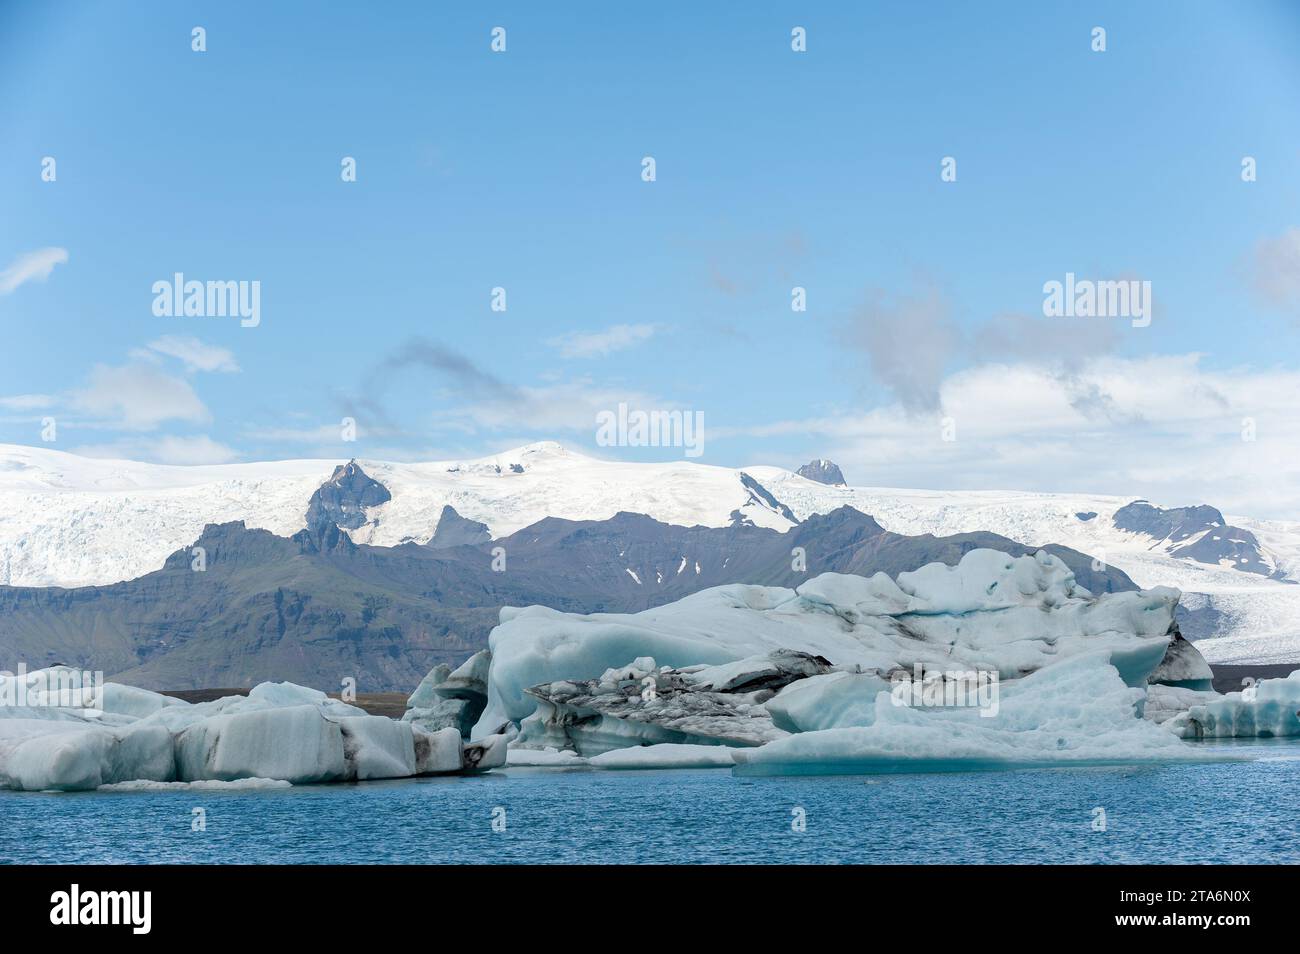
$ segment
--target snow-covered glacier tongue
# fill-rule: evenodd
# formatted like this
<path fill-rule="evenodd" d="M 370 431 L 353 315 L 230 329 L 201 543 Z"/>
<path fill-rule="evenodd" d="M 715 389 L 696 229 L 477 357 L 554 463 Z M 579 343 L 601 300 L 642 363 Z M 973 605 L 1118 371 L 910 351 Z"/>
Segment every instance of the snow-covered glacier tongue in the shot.
<path fill-rule="evenodd" d="M 896 577 L 822 574 L 793 589 L 735 584 L 702 591 L 672 604 L 634 614 L 568 614 L 544 608 L 505 609 L 491 639 L 487 705 L 471 737 L 519 733 L 511 748 L 560 749 L 591 756 L 625 746 L 704 743 L 733 746 L 737 773 L 815 773 L 958 769 L 1203 758 L 1207 755 L 1142 714 L 1148 683 L 1204 687 L 1213 674 L 1191 644 L 1180 638 L 1174 616 L 1180 593 L 1168 588 L 1092 596 L 1058 558 L 1044 551 L 1023 558 L 981 548 L 967 552 L 955 566 L 933 563 Z M 986 704 L 965 705 L 954 696 L 935 703 L 920 688 L 969 677 L 981 685 Z"/>

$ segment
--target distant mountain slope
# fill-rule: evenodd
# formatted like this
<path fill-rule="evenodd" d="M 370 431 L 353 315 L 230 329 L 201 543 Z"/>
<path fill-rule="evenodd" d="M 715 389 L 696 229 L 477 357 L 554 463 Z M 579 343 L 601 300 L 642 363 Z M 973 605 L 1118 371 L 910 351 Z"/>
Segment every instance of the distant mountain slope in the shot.
<path fill-rule="evenodd" d="M 437 662 L 458 661 L 485 644 L 501 605 L 541 604 L 579 612 L 630 612 L 661 605 L 710 586 L 737 582 L 792 586 L 824 571 L 895 574 L 937 561 L 954 564 L 969 550 L 988 546 L 1019 556 L 1029 549 L 993 534 L 907 537 L 887 532 L 867 515 L 845 508 L 807 520 L 788 534 L 746 524 L 721 528 L 672 526 L 638 514 L 619 514 L 605 521 L 569 521 L 550 517 L 498 541 L 438 549 L 410 543 L 390 548 L 354 544 L 337 526 L 284 538 L 237 523 L 208 526 L 194 545 L 173 553 L 162 569 L 128 582 L 79 589 L 0 587 L 0 668 L 25 660 L 29 667 L 57 662 L 106 670 L 117 680 L 149 687 L 247 686 L 265 679 L 284 679 L 329 688 L 351 675 L 365 691 L 411 688 Z M 1093 570 L 1091 557 L 1054 547 L 1082 584 L 1097 592 L 1132 589 L 1133 582 L 1116 569 Z M 505 552 L 504 572 L 492 569 L 497 548 Z M 201 547 L 206 569 L 194 570 L 195 547 Z M 802 548 L 805 569 L 796 570 L 792 549 Z"/>
<path fill-rule="evenodd" d="M 312 460 L 196 467 L 176 467 L 84 458 L 43 448 L 0 446 L 0 583 L 29 586 L 107 584 L 142 576 L 161 567 L 168 555 L 196 539 L 206 525 L 239 521 L 285 538 L 307 527 L 308 502 L 315 495 L 320 513 L 341 513 L 351 541 L 389 547 L 408 542 L 444 547 L 489 536 L 499 540 L 549 517 L 572 521 L 607 520 L 622 512 L 639 513 L 676 527 L 726 528 L 736 524 L 789 532 L 801 521 L 846 506 L 871 515 L 889 531 L 913 536 L 992 532 L 1031 547 L 1057 543 L 1117 566 L 1143 586 L 1170 585 L 1184 590 L 1188 635 L 1207 641 L 1200 648 L 1212 662 L 1285 662 L 1300 659 L 1300 588 L 1285 581 L 1300 576 L 1300 524 L 1225 515 L 1208 506 L 1164 510 L 1129 497 L 1015 492 L 950 492 L 827 485 L 775 467 L 722 468 L 689 462 L 639 463 L 600 461 L 543 442 L 479 460 L 407 464 L 358 459 L 359 477 L 337 461 Z M 1180 540 L 1154 535 L 1170 513 L 1174 535 L 1195 524 L 1199 529 Z M 1212 528 L 1221 517 L 1224 533 Z"/>

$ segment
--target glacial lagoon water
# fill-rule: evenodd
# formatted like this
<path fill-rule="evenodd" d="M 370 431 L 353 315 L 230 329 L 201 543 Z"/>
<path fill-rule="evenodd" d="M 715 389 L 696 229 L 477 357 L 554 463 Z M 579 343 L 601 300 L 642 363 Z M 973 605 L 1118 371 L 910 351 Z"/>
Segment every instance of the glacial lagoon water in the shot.
<path fill-rule="evenodd" d="M 187 791 L 56 793 L 0 792 L 0 863 L 1295 863 L 1300 862 L 1300 741 L 1270 743 L 1218 743 L 1261 757 L 1249 762 L 865 777 L 736 778 L 726 769 L 627 771 L 511 769 L 484 775 L 231 792 Z M 202 808 L 207 830 L 192 831 L 193 808 Z M 1094 830 L 1098 807 L 1105 811 L 1105 831 Z"/>

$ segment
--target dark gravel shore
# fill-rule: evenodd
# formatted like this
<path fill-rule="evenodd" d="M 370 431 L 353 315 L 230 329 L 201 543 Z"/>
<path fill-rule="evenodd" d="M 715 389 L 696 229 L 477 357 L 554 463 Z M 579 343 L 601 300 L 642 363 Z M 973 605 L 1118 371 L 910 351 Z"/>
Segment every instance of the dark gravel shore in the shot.
<path fill-rule="evenodd" d="M 1300 668 L 1300 662 L 1296 663 L 1259 665 L 1222 665 L 1216 664 L 1211 666 L 1214 674 L 1213 686 L 1218 692 L 1225 693 L 1243 689 L 1243 680 L 1249 676 L 1257 680 L 1264 679 L 1282 678 L 1287 676 L 1293 671 Z"/>

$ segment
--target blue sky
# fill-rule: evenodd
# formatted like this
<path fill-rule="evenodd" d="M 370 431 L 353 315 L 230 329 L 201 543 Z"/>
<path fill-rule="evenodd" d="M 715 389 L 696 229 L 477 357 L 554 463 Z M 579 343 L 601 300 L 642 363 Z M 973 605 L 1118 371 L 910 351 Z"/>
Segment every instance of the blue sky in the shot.
<path fill-rule="evenodd" d="M 1290 3 L 996 4 L 763 4 L 704 10 L 698 4 L 386 5 L 330 14 L 317 4 L 51 4 L 0 2 L 0 441 L 170 462 L 361 456 L 415 459 L 472 456 L 547 437 L 603 456 L 673 460 L 680 448 L 596 448 L 594 414 L 618 403 L 704 412 L 706 463 L 795 465 L 817 455 L 837 459 L 855 484 L 1131 493 L 1173 504 L 1207 501 L 1255 515 L 1297 517 L 1300 275 L 1300 7 Z M 1149 328 L 1120 319 L 1045 319 L 1042 286 L 1067 274 L 1151 281 L 1157 310 Z M 179 271 L 191 279 L 260 281 L 262 322 L 153 315 L 151 285 Z M 339 441 L 339 420 L 357 416 L 360 440 Z M 790 311 L 792 286 L 807 288 L 808 312 Z M 793 26 L 807 28 L 807 53 L 790 50 Z M 356 157 L 357 182 L 340 180 L 342 157 Z M 957 181 L 940 181 L 942 157 L 957 159 Z M 506 52 L 489 49 L 492 27 L 506 28 Z M 207 52 L 191 50 L 192 27 L 207 29 Z M 488 307 L 495 286 L 507 289 L 507 312 Z M 43 418 L 58 421 L 57 441 L 41 443 Z M 1244 156 L 1257 160 L 1257 181 L 1241 181 Z M 41 181 L 44 156 L 56 158 L 57 180 Z M 656 158 L 656 182 L 640 178 L 645 155 Z M 1095 26 L 1106 28 L 1106 52 L 1091 50 Z"/>

